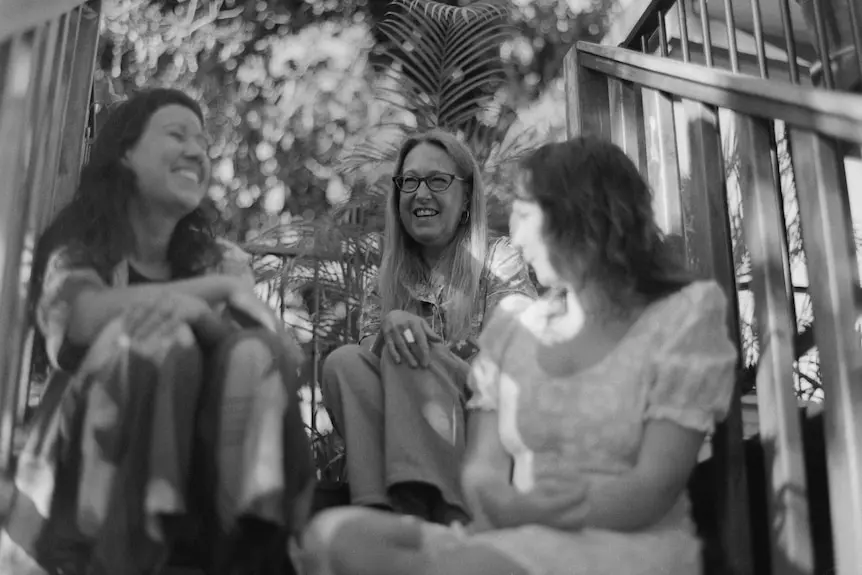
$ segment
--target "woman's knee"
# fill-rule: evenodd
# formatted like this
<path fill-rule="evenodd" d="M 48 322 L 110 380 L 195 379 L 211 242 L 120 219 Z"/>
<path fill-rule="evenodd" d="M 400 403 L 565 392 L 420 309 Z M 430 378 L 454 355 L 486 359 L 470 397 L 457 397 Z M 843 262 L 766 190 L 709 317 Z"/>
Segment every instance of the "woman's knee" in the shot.
<path fill-rule="evenodd" d="M 254 364 L 265 365 L 272 362 L 274 357 L 270 344 L 263 338 L 252 332 L 244 331 L 226 338 L 217 346 L 215 356 L 221 359 L 226 365 L 238 361 L 247 361 Z"/>
<path fill-rule="evenodd" d="M 321 386 L 323 393 L 328 395 L 339 393 L 339 381 L 361 372 L 366 363 L 363 357 L 365 350 L 356 344 L 348 344 L 335 349 L 327 357 L 323 362 L 321 374 Z"/>
<path fill-rule="evenodd" d="M 305 566 L 315 565 L 317 569 L 309 572 L 326 574 L 346 572 L 345 566 L 352 566 L 359 572 L 375 572 L 371 569 L 381 556 L 396 559 L 393 554 L 419 551 L 422 546 L 422 534 L 419 521 L 412 517 L 404 517 L 384 512 L 355 507 L 341 507 L 327 510 L 317 514 L 303 534 L 301 555 Z"/>
<path fill-rule="evenodd" d="M 89 349 L 85 362 L 91 362 L 102 363 L 114 360 L 121 356 L 116 352 L 125 351 L 142 356 L 157 363 L 161 363 L 169 358 L 173 361 L 186 362 L 199 362 L 202 358 L 202 351 L 198 345 L 191 329 L 187 324 L 181 323 L 171 329 L 143 338 L 130 337 L 125 328 L 124 318 L 120 317 L 108 323 L 102 330 Z"/>
<path fill-rule="evenodd" d="M 337 535 L 343 526 L 349 521 L 361 516 L 361 509 L 354 507 L 339 507 L 325 510 L 315 515 L 302 533 L 298 558 L 303 567 L 302 572 L 330 575 L 329 566 L 335 554 L 343 553 L 342 538 Z"/>

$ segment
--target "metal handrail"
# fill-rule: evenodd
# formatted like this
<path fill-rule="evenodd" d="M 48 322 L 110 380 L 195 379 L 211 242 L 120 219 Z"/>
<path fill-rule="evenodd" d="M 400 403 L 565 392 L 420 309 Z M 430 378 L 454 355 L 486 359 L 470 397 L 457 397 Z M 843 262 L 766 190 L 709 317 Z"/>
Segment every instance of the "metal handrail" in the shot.
<path fill-rule="evenodd" d="M 5 41 L 14 35 L 45 24 L 62 16 L 87 3 L 88 0 L 0 0 L 0 42 Z"/>
<path fill-rule="evenodd" d="M 641 86 L 754 116 L 781 120 L 798 127 L 817 131 L 824 135 L 852 141 L 862 138 L 862 107 L 859 103 L 859 96 L 840 92 L 829 92 L 812 87 L 781 84 L 757 77 L 737 74 L 722 70 L 691 66 L 677 61 L 618 48 L 579 42 L 577 46 L 579 65 L 611 77 L 636 83 Z"/>

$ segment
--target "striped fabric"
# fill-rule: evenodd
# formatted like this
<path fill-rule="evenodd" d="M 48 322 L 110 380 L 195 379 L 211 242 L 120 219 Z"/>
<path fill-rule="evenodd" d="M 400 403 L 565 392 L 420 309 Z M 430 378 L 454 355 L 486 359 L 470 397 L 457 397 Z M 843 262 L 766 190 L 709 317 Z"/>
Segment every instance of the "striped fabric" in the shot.
<path fill-rule="evenodd" d="M 295 394 L 305 377 L 303 355 L 294 340 L 262 329 L 242 330 L 219 324 L 207 333 L 184 326 L 170 336 L 130 342 L 117 321 L 105 328 L 73 376 L 54 380 L 47 390 L 17 465 L 12 508 L 0 533 L 0 573 L 22 575 L 158 574 L 177 540 L 192 538 L 207 573 L 283 573 L 286 567 L 286 538 L 302 524 L 308 510 L 314 469 Z"/>

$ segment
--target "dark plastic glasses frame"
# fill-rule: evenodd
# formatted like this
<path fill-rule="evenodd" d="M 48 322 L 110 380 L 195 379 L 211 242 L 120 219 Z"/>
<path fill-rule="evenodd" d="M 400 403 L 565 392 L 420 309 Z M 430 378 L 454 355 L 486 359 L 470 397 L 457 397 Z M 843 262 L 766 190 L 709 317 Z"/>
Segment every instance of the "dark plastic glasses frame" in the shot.
<path fill-rule="evenodd" d="M 405 194 L 411 194 L 417 192 L 423 182 L 432 192 L 439 193 L 445 192 L 450 188 L 453 181 L 460 181 L 464 182 L 468 180 L 452 174 L 438 172 L 425 177 L 413 176 L 396 176 L 392 178 L 394 184 L 400 193 Z M 414 188 L 414 184 L 406 185 L 408 181 L 416 183 Z M 439 183 L 434 182 L 435 179 L 444 180 Z"/>

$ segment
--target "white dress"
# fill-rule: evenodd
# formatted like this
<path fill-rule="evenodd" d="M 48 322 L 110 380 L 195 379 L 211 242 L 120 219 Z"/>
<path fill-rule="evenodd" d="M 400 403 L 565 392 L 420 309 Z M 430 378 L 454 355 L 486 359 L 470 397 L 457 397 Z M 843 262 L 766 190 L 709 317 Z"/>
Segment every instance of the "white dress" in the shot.
<path fill-rule="evenodd" d="M 481 354 L 474 361 L 471 380 L 474 394 L 467 408 L 499 411 L 501 441 L 515 461 L 513 483 L 517 489 L 527 492 L 542 474 L 582 474 L 594 485 L 631 469 L 636 461 L 646 422 L 651 419 L 666 419 L 695 430 L 709 432 L 726 413 L 731 400 L 737 353 L 726 332 L 726 298 L 715 282 L 697 282 L 649 306 L 620 343 L 597 364 L 579 372 L 567 365 L 567 342 L 547 344 L 523 320 L 550 301 L 507 303 L 510 313 L 497 312 L 480 339 Z M 425 539 L 429 551 L 460 545 L 490 545 L 524 567 L 532 575 L 697 575 L 701 572 L 700 547 L 690 515 L 688 495 L 683 492 L 668 514 L 655 524 L 639 532 L 618 532 L 589 528 L 573 533 L 535 525 L 462 536 L 450 529 L 428 526 Z"/>

